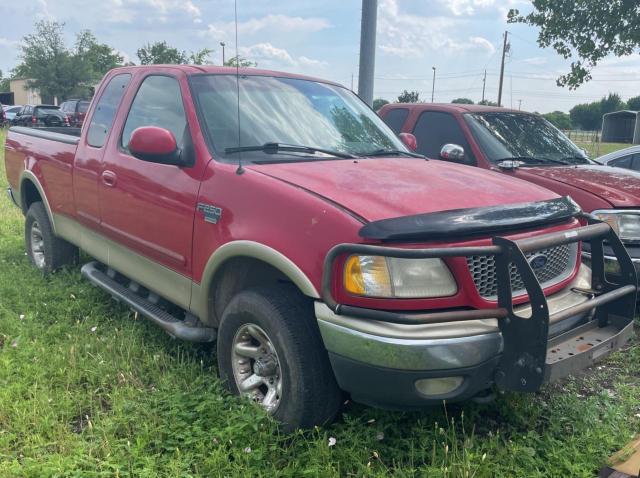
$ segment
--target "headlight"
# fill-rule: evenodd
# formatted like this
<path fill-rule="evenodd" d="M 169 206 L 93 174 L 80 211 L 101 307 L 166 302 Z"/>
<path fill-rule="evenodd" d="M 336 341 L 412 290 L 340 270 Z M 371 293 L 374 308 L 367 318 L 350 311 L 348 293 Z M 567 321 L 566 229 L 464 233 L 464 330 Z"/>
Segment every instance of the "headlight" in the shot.
<path fill-rule="evenodd" d="M 355 295 L 384 298 L 420 298 L 443 297 L 454 295 L 457 291 L 457 286 L 450 271 L 441 259 L 430 258 L 424 259 L 406 259 L 377 256 L 367 256 L 353 255 L 348 257 L 344 270 L 344 286 L 347 291 Z"/>
<path fill-rule="evenodd" d="M 623 241 L 640 241 L 640 211 L 606 210 L 593 211 L 593 214 L 599 219 L 609 224 Z"/>

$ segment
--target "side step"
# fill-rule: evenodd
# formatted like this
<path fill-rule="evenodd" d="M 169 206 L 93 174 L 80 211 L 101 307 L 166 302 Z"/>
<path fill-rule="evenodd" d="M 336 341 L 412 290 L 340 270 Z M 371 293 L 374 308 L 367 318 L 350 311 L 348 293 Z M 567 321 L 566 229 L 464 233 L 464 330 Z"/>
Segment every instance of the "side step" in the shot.
<path fill-rule="evenodd" d="M 125 303 L 133 310 L 144 316 L 159 326 L 172 336 L 186 341 L 197 342 L 213 342 L 216 337 L 216 330 L 208 327 L 189 325 L 186 320 L 180 320 L 173 315 L 156 304 L 158 298 L 156 294 L 150 293 L 147 299 L 136 293 L 141 287 L 132 281 L 128 287 L 117 281 L 117 273 L 95 261 L 85 264 L 81 269 L 81 274 L 96 286 L 106 291 L 117 300 Z"/>

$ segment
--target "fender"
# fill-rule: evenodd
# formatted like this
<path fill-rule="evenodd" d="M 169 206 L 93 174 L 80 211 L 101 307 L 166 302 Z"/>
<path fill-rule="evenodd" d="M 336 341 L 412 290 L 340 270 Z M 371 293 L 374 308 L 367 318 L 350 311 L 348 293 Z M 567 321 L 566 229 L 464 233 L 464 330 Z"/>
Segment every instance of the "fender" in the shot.
<path fill-rule="evenodd" d="M 320 298 L 319 294 L 312 282 L 300 268 L 284 254 L 262 243 L 246 240 L 239 240 L 227 243 L 215 250 L 207 262 L 202 277 L 201 284 L 192 283 L 192 296 L 190 309 L 204 321 L 209 317 L 209 293 L 215 274 L 226 261 L 233 258 L 244 257 L 258 259 L 276 268 L 292 281 L 305 295 L 316 299 Z"/>
<path fill-rule="evenodd" d="M 30 181 L 35 186 L 39 193 L 39 194 L 43 201 L 47 214 L 53 230 L 54 234 L 57 234 L 54 218 L 48 199 L 40 182 L 36 175 L 31 171 L 26 169 L 20 174 L 19 181 L 19 189 L 18 194 L 15 195 L 18 202 L 19 200 L 19 206 L 25 215 L 26 213 L 24 191 L 24 185 L 26 181 Z"/>

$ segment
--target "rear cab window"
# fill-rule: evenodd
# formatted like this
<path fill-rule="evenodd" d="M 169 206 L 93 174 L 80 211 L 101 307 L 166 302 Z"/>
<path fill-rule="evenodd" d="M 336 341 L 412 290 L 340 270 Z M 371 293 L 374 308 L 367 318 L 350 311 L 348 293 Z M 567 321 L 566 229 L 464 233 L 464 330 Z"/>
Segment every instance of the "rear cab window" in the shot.
<path fill-rule="evenodd" d="M 126 73 L 116 75 L 110 79 L 101 96 L 96 106 L 92 116 L 87 134 L 87 142 L 91 147 L 101 148 L 105 143 L 110 130 L 118 107 L 131 78 L 131 74 Z"/>
<path fill-rule="evenodd" d="M 387 111 L 383 118 L 385 122 L 396 134 L 400 133 L 405 122 L 409 114 L 409 108 L 394 108 Z"/>

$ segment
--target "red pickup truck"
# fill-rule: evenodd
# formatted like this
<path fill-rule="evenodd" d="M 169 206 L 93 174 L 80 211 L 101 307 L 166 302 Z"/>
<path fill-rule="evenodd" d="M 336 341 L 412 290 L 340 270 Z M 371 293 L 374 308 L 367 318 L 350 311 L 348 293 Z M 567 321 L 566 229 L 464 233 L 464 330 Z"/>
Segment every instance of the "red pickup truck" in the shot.
<path fill-rule="evenodd" d="M 636 268 L 640 272 L 640 173 L 620 168 L 605 167 L 590 159 L 560 131 L 539 115 L 509 109 L 478 105 L 421 103 L 417 104 L 389 104 L 380 109 L 379 114 L 396 133 L 411 133 L 417 138 L 417 151 L 431 158 L 447 160 L 501 172 L 507 175 L 529 181 L 549 189 L 561 195 L 569 195 L 586 211 L 609 223 L 615 229 L 630 254 Z M 614 273 L 618 268 L 610 249 L 605 245 L 605 258 L 608 270 Z M 592 255 L 586 243 L 583 252 L 587 262 Z"/>
<path fill-rule="evenodd" d="M 410 151 L 376 114 L 349 90 L 330 82 L 277 72 L 206 66 L 147 66 L 118 68 L 108 73 L 99 87 L 81 130 L 10 128 L 5 153 L 10 198 L 24 211 L 26 248 L 32 263 L 46 274 L 77 261 L 80 248 L 96 259 L 81 268 L 86 278 L 178 338 L 201 342 L 216 341 L 219 372 L 231 391 L 253 399 L 289 428 L 314 426 L 331 420 L 339 410 L 344 390 L 358 401 L 382 407 L 411 408 L 486 395 L 491 388 L 532 392 L 546 382 L 584 368 L 619 347 L 631 336 L 637 277 L 628 254 L 609 225 L 583 213 L 572 200 L 535 185 L 477 169 L 427 159 Z M 613 281 L 604 275 L 603 242 L 613 249 L 623 273 Z M 579 261 L 582 244 L 590 244 L 594 257 L 593 272 Z"/>

